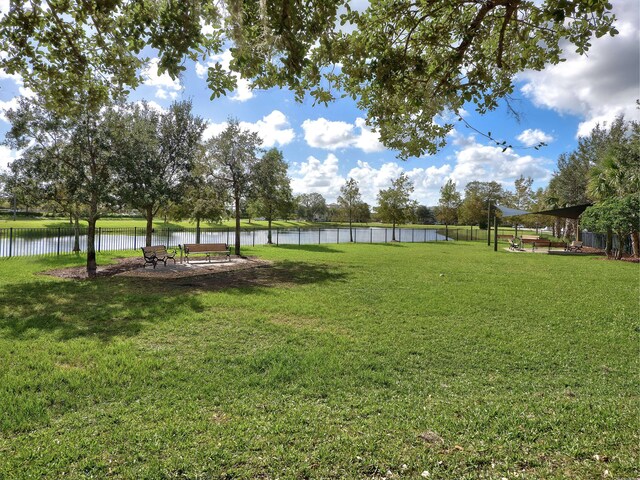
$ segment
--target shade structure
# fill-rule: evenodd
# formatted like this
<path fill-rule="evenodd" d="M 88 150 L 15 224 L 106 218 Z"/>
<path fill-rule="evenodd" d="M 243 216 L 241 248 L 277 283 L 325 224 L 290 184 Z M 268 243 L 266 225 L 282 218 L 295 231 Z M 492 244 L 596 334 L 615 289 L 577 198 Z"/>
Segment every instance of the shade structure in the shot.
<path fill-rule="evenodd" d="M 502 217 L 509 217 L 530 214 L 534 212 L 530 212 L 516 209 L 496 204 L 495 207 L 502 212 Z"/>
<path fill-rule="evenodd" d="M 591 203 L 584 204 L 578 205 L 562 208 L 536 212 L 535 213 L 539 215 L 547 215 L 559 217 L 563 218 L 578 219 L 583 212 L 589 207 L 594 204 Z"/>

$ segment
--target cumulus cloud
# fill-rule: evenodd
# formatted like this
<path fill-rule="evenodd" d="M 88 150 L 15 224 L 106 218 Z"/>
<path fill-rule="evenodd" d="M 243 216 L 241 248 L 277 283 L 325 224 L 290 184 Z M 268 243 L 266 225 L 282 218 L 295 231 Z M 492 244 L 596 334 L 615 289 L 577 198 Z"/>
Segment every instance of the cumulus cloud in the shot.
<path fill-rule="evenodd" d="M 315 120 L 307 119 L 302 124 L 305 140 L 309 146 L 333 151 L 346 148 L 358 148 L 367 153 L 383 151 L 385 147 L 380 143 L 378 134 L 372 131 L 367 125 L 363 118 L 356 118 L 354 124 L 342 121 L 331 121 L 321 117 Z"/>
<path fill-rule="evenodd" d="M 510 149 L 503 152 L 501 147 L 488 146 L 480 144 L 471 136 L 464 141 L 460 140 L 459 147 L 453 155 L 447 158 L 445 164 L 409 168 L 401 162 L 387 162 L 377 166 L 361 160 L 345 174 L 340 173 L 338 156 L 330 153 L 324 161 L 311 157 L 301 164 L 294 165 L 292 171 L 292 186 L 295 193 L 319 192 L 330 202 L 336 199 L 345 180 L 351 177 L 358 181 L 363 200 L 372 205 L 376 205 L 378 191 L 391 187 L 391 182 L 402 173 L 406 173 L 415 186 L 412 198 L 425 205 L 433 206 L 437 204 L 440 195 L 439 190 L 449 178 L 456 182 L 458 190 L 462 192 L 467 184 L 472 181 L 497 181 L 508 189 L 513 189 L 514 180 L 521 175 L 533 178 L 535 182 L 542 185 L 550 180 L 554 163 L 543 157 L 534 157 L 530 155 L 520 155 Z"/>
<path fill-rule="evenodd" d="M 307 161 L 296 165 L 292 173 L 291 187 L 294 194 L 311 193 L 319 193 L 323 195 L 328 202 L 335 202 L 340 191 L 340 187 L 345 184 L 345 178 L 339 174 L 339 159 L 330 152 L 325 160 L 320 160 L 313 156 L 308 156 Z"/>
<path fill-rule="evenodd" d="M 207 64 L 196 62 L 195 68 L 197 76 L 201 78 L 206 78 L 209 67 L 220 64 L 223 69 L 230 72 L 230 62 L 232 58 L 231 51 L 227 49 L 222 53 L 217 55 L 213 55 Z M 232 100 L 242 102 L 246 101 L 254 97 L 250 82 L 248 80 L 244 79 L 237 73 L 233 71 L 233 74 L 236 79 L 236 89 L 233 94 L 229 98 Z"/>
<path fill-rule="evenodd" d="M 0 145 L 0 172 L 6 170 L 9 164 L 18 158 L 18 154 L 17 151 L 13 150 L 8 147 L 4 145 Z"/>
<path fill-rule="evenodd" d="M 180 90 L 183 88 L 177 79 L 172 79 L 168 73 L 158 74 L 158 70 L 159 58 L 152 58 L 143 72 L 142 75 L 144 79 L 143 85 L 157 88 L 156 89 L 155 97 L 162 99 L 176 99 Z"/>
<path fill-rule="evenodd" d="M 583 119 L 578 128 L 577 136 L 587 136 L 597 123 L 609 122 L 622 113 L 629 119 L 638 119 L 635 102 L 639 95 L 640 75 L 640 19 L 638 3 L 634 1 L 613 2 L 617 21 L 616 26 L 620 33 L 615 37 L 604 37 L 593 40 L 592 46 L 587 55 L 581 56 L 570 50 L 571 46 L 567 46 L 566 61 L 557 65 L 549 66 L 541 72 L 530 71 L 522 73 L 519 77 L 524 83 L 520 90 L 538 106 L 554 110 L 560 113 L 577 115 Z"/>
<path fill-rule="evenodd" d="M 554 138 L 550 135 L 539 129 L 526 129 L 519 135 L 517 137 L 518 140 L 528 147 L 532 147 L 543 143 L 547 144 L 551 142 Z"/>
<path fill-rule="evenodd" d="M 262 147 L 269 148 L 276 146 L 283 146 L 289 144 L 295 137 L 294 129 L 290 128 L 289 122 L 285 114 L 278 110 L 274 110 L 269 114 L 254 123 L 241 121 L 238 125 L 243 129 L 257 133 L 262 140 Z M 227 126 L 227 122 L 217 123 L 209 122 L 203 134 L 203 138 L 206 140 L 221 133 Z"/>

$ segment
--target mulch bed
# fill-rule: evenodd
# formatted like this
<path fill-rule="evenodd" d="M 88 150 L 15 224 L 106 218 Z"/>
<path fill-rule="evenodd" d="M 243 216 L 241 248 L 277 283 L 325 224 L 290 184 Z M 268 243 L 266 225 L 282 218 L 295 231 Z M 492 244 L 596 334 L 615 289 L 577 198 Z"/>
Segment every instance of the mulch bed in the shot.
<path fill-rule="evenodd" d="M 130 277 L 139 277 L 153 279 L 161 279 L 184 278 L 217 274 L 218 273 L 237 271 L 269 266 L 273 263 L 253 257 L 242 257 L 230 262 L 213 262 L 196 266 L 198 267 L 187 270 L 174 270 L 171 263 L 166 267 L 160 263 L 155 269 L 149 266 L 144 268 L 144 261 L 138 258 L 118 258 L 116 264 L 97 266 L 97 277 L 108 277 L 119 275 Z M 79 266 L 45 271 L 40 274 L 66 279 L 81 280 L 88 279 L 86 266 Z"/>

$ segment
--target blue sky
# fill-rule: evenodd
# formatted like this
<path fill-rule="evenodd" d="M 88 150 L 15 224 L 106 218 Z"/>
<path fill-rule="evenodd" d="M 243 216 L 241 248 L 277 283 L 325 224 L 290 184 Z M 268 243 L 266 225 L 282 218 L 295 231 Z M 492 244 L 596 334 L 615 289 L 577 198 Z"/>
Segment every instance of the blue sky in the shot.
<path fill-rule="evenodd" d="M 327 106 L 313 106 L 310 99 L 298 104 L 288 90 L 251 91 L 246 81 L 239 78 L 238 89 L 227 96 L 211 101 L 205 80 L 207 64 L 186 62 L 187 71 L 177 82 L 164 75 L 159 77 L 152 59 L 146 74 L 146 82 L 130 95 L 131 101 L 146 100 L 159 108 L 166 108 L 173 100 L 192 99 L 195 113 L 208 121 L 206 137 L 221 132 L 228 117 L 236 117 L 245 128 L 257 131 L 263 139 L 265 148 L 281 148 L 288 163 L 294 193 L 320 192 L 330 202 L 335 200 L 341 186 L 351 176 L 358 181 L 365 201 L 375 205 L 376 193 L 405 171 L 415 184 L 414 198 L 424 205 L 436 205 L 440 187 L 451 177 L 461 192 L 470 180 L 497 181 L 510 189 L 518 175 L 532 176 L 535 188 L 546 186 L 553 172 L 559 154 L 575 149 L 579 135 L 586 135 L 597 122 L 604 123 L 621 114 L 638 121 L 638 110 L 635 103 L 640 96 L 640 3 L 636 0 L 619 0 L 614 4 L 620 35 L 595 40 L 588 56 L 581 57 L 567 51 L 567 61 L 539 72 L 524 72 L 517 78 L 513 104 L 521 117 L 518 121 L 503 107 L 485 116 L 476 115 L 473 105 L 467 105 L 465 118 L 478 130 L 489 131 L 517 147 L 506 152 L 459 123 L 448 138 L 447 146 L 435 155 L 399 161 L 394 151 L 386 149 L 378 142 L 377 135 L 364 124 L 365 115 L 350 99 L 342 99 Z M 0 71 L 0 109 L 11 108 L 20 94 L 26 93 L 19 78 Z M 0 169 L 20 154 L 0 145 Z M 207 61 L 228 65 L 228 51 Z M 0 136 L 9 128 L 4 116 L 0 114 Z M 540 140 L 549 144 L 538 151 L 530 147 Z M 0 11 L 5 8 L 0 0 Z"/>

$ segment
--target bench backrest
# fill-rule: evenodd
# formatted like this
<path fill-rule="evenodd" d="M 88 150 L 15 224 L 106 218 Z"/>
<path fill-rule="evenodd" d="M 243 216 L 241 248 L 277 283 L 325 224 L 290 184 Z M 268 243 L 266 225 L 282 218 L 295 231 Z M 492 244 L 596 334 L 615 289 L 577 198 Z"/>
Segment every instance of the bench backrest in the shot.
<path fill-rule="evenodd" d="M 581 247 L 583 246 L 583 242 L 581 241 L 572 241 L 570 246 L 573 247 Z"/>
<path fill-rule="evenodd" d="M 157 255 L 166 255 L 167 253 L 166 247 L 164 245 L 160 245 L 158 246 L 141 247 L 143 252 L 145 256 L 149 256 L 154 254 Z"/>
<path fill-rule="evenodd" d="M 540 238 L 540 236 L 536 235 L 522 235 L 522 240 L 539 240 Z"/>
<path fill-rule="evenodd" d="M 208 244 L 184 244 L 185 251 L 188 253 L 209 252 L 221 251 L 224 252 L 228 250 L 227 244 L 221 243 L 212 243 Z"/>

